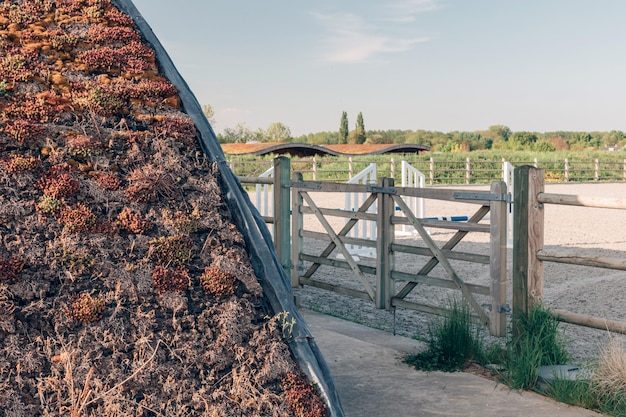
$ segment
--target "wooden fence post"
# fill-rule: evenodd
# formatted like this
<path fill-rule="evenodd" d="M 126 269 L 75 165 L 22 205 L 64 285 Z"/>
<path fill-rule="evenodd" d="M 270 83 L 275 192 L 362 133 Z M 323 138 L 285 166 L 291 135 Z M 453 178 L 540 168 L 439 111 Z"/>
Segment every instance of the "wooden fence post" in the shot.
<path fill-rule="evenodd" d="M 347 179 L 352 179 L 353 175 L 353 160 L 352 156 L 349 156 L 348 161 L 348 168 L 349 178 Z"/>
<path fill-rule="evenodd" d="M 595 158 L 597 159 L 594 159 L 594 181 L 599 181 L 599 159 Z"/>
<path fill-rule="evenodd" d="M 274 159 L 274 172 L 273 177 L 274 181 L 273 188 L 274 193 L 273 212 L 273 220 L 274 242 L 278 258 L 285 272 L 289 275 L 291 266 L 291 255 L 290 251 L 291 247 L 290 228 L 290 212 L 291 208 L 290 199 L 290 159 L 284 156 L 279 156 Z"/>
<path fill-rule="evenodd" d="M 490 317 L 490 334 L 501 337 L 506 335 L 506 311 L 505 307 L 506 301 L 507 261 L 507 201 L 503 200 L 490 202 L 490 267 L 492 303 Z M 492 182 L 490 194 L 505 195 L 507 192 L 507 184 L 503 181 Z"/>
<path fill-rule="evenodd" d="M 465 182 L 468 186 L 471 182 L 471 164 L 470 159 L 468 156 L 466 159 Z"/>
<path fill-rule="evenodd" d="M 292 240 L 291 249 L 291 286 L 294 288 L 300 288 L 299 268 L 302 264 L 300 257 L 302 252 L 303 244 L 303 238 L 301 232 L 303 229 L 303 216 L 301 209 L 304 200 L 296 188 L 292 187 L 291 189 L 292 195 L 291 201 L 292 205 L 291 226 L 292 224 L 291 231 Z M 295 172 L 293 175 L 293 182 L 302 182 L 303 180 L 302 172 Z"/>
<path fill-rule="evenodd" d="M 542 250 L 544 243 L 544 214 L 543 205 L 538 200 L 538 194 L 544 192 L 544 170 L 528 166 L 523 166 L 515 169 L 514 192 L 514 216 L 513 225 L 514 229 L 513 258 L 513 308 L 514 322 L 516 317 L 527 313 L 529 308 L 535 303 L 541 301 L 543 294 L 544 272 L 543 262 L 537 258 L 537 251 Z"/>
<path fill-rule="evenodd" d="M 390 249 L 394 238 L 394 226 L 391 221 L 394 214 L 394 204 L 393 200 L 386 189 L 394 187 L 394 178 L 379 178 L 378 185 L 382 190 L 377 193 L 377 200 L 378 204 L 377 215 L 377 256 L 376 279 L 376 296 L 375 303 L 377 308 L 390 310 L 393 287 L 391 279 L 391 271 L 393 267 L 393 260 Z"/>
<path fill-rule="evenodd" d="M 433 185 L 434 183 L 434 173 L 435 167 L 434 158 L 432 157 L 430 157 L 430 170 L 429 175 L 430 181 L 430 185 Z"/>
<path fill-rule="evenodd" d="M 312 168 L 313 172 L 313 180 L 316 181 L 317 179 L 317 159 L 315 155 L 313 158 L 313 164 Z"/>
<path fill-rule="evenodd" d="M 564 174 L 566 183 L 567 181 L 568 183 L 570 178 L 569 175 L 569 162 L 568 158 L 565 158 L 564 163 L 564 169 L 565 173 Z"/>

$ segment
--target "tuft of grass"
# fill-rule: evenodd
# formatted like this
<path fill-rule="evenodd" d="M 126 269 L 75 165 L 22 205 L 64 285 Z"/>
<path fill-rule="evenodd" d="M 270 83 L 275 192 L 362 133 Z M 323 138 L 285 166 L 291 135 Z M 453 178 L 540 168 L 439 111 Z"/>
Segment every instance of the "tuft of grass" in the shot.
<path fill-rule="evenodd" d="M 428 349 L 415 355 L 410 355 L 405 358 L 406 363 L 418 369 L 428 371 L 437 370 L 452 372 L 463 369 L 467 363 L 474 360 L 481 362 L 485 356 L 484 351 L 484 340 L 480 328 L 473 323 L 470 308 L 467 303 L 454 300 L 450 303 L 448 314 L 441 319 L 433 322 L 429 327 L 429 335 L 426 341 Z"/>
<path fill-rule="evenodd" d="M 577 379 L 573 381 L 555 378 L 549 385 L 544 394 L 557 401 L 563 403 L 588 409 L 598 409 L 599 407 L 597 395 L 591 390 L 592 385 L 590 381 L 585 379 Z"/>
<path fill-rule="evenodd" d="M 511 337 L 507 345 L 508 354 L 505 365 L 506 371 L 503 376 L 508 385 L 517 389 L 536 389 L 540 367 L 546 365 L 568 364 L 570 358 L 567 352 L 565 339 L 558 329 L 559 323 L 550 313 L 549 309 L 541 305 L 536 305 L 531 308 L 527 314 L 519 314 L 514 318 L 513 327 L 518 330 Z"/>
<path fill-rule="evenodd" d="M 599 405 L 598 408 L 603 412 L 615 416 L 626 416 L 626 353 L 624 349 L 623 343 L 611 337 L 608 345 L 601 350 L 597 366 L 592 379 L 592 386 L 590 391 L 598 400 Z"/>

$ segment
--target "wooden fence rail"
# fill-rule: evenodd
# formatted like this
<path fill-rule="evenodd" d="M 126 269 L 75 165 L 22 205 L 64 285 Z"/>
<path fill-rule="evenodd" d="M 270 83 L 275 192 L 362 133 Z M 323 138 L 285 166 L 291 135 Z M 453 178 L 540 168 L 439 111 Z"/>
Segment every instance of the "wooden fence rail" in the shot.
<path fill-rule="evenodd" d="M 524 166 L 515 169 L 514 204 L 513 309 L 515 314 L 525 314 L 533 304 L 542 302 L 544 282 L 544 262 L 550 262 L 626 271 L 626 259 L 618 258 L 575 255 L 561 251 L 548 251 L 544 249 L 544 204 L 567 205 L 574 206 L 626 210 L 626 200 L 621 198 L 591 198 L 575 195 L 544 193 L 544 169 L 539 169 L 532 166 Z M 552 310 L 552 314 L 559 320 L 573 324 L 622 333 L 626 333 L 626 323 L 560 310 Z"/>

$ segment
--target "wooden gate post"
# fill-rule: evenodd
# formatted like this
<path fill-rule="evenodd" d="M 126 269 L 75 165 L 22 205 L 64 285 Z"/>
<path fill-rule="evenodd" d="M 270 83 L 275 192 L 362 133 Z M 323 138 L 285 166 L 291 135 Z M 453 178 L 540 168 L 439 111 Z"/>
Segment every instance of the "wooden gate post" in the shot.
<path fill-rule="evenodd" d="M 392 308 L 391 303 L 391 299 L 394 295 L 391 277 L 391 271 L 393 267 L 393 258 L 391 254 L 391 247 L 394 237 L 394 226 L 391 221 L 394 214 L 394 203 L 389 193 L 394 186 L 394 178 L 379 178 L 377 184 L 380 189 L 377 195 L 378 208 L 377 211 L 377 255 L 376 278 L 376 295 L 375 303 L 377 308 L 390 310 Z"/>
<path fill-rule="evenodd" d="M 291 188 L 292 196 L 291 201 L 292 205 L 291 226 L 291 235 L 292 239 L 291 248 L 291 285 L 294 289 L 300 287 L 299 267 L 301 266 L 302 262 L 300 258 L 302 253 L 303 243 L 302 231 L 303 227 L 303 215 L 301 209 L 303 205 L 303 199 L 298 190 L 298 189 L 292 186 Z M 302 172 L 295 172 L 293 175 L 293 182 L 302 182 L 303 180 Z"/>
<path fill-rule="evenodd" d="M 544 170 L 529 166 L 523 166 L 515 169 L 514 176 L 514 232 L 513 255 L 513 309 L 514 319 L 521 314 L 526 314 L 531 306 L 541 300 L 543 296 L 544 272 L 543 262 L 537 258 L 537 251 L 542 250 L 544 243 L 544 212 L 543 205 L 538 200 L 538 194 L 544 192 Z"/>
<path fill-rule="evenodd" d="M 274 159 L 273 190 L 274 191 L 273 218 L 274 243 L 278 258 L 285 272 L 289 275 L 291 264 L 290 212 L 291 208 L 290 199 L 290 159 L 284 156 L 279 156 Z"/>
<path fill-rule="evenodd" d="M 503 200 L 495 200 L 490 202 L 490 265 L 491 287 L 491 309 L 489 325 L 489 330 L 491 335 L 502 337 L 506 335 L 506 311 L 505 307 L 506 301 L 507 261 L 507 201 Z M 492 183 L 490 193 L 498 195 L 505 195 L 507 192 L 507 184 L 503 181 L 497 181 Z"/>

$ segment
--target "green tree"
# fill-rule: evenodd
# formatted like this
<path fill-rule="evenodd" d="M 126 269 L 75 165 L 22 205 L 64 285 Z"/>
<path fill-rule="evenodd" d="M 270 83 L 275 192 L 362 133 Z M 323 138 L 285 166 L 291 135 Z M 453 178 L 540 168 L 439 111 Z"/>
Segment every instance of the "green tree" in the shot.
<path fill-rule="evenodd" d="M 214 110 L 210 104 L 204 104 L 206 105 L 202 105 L 202 110 L 205 116 L 211 125 L 215 125 L 216 124 L 215 119 L 215 114 Z"/>
<path fill-rule="evenodd" d="M 244 143 L 256 140 L 258 136 L 248 128 L 246 127 L 244 123 L 239 123 L 233 128 L 225 128 L 222 134 L 218 135 L 218 139 L 220 143 Z"/>
<path fill-rule="evenodd" d="M 506 126 L 502 125 L 494 125 L 489 127 L 489 131 L 491 132 L 504 141 L 508 141 L 512 134 L 512 132 L 510 128 Z"/>
<path fill-rule="evenodd" d="M 343 111 L 341 116 L 339 132 L 338 143 L 342 144 L 346 144 L 348 142 L 349 128 L 347 113 Z"/>
<path fill-rule="evenodd" d="M 538 135 L 532 132 L 520 131 L 521 132 L 516 132 L 511 135 L 510 140 L 514 149 L 523 150 L 531 150 L 536 142 L 538 141 Z"/>
<path fill-rule="evenodd" d="M 363 119 L 363 115 L 360 111 L 357 117 L 356 128 L 356 141 L 355 143 L 359 144 L 363 144 L 366 140 L 366 133 Z"/>
<path fill-rule="evenodd" d="M 290 142 L 292 138 L 291 137 L 291 133 L 290 128 L 283 124 L 279 122 L 275 122 L 268 127 L 265 132 L 265 137 L 266 141 L 271 142 Z"/>

